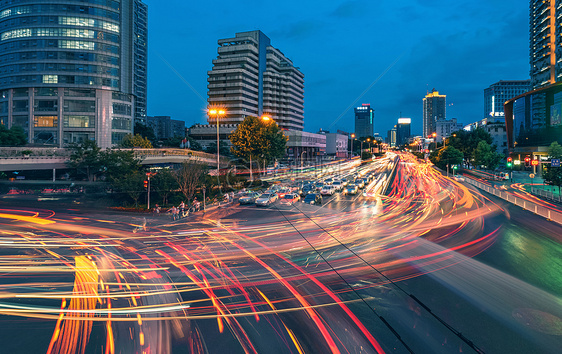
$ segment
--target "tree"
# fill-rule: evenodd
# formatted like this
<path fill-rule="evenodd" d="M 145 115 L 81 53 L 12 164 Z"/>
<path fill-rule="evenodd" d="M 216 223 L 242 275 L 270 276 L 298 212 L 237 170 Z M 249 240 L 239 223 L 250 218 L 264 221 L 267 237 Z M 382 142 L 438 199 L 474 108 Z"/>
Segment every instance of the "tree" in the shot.
<path fill-rule="evenodd" d="M 156 141 L 156 136 L 154 132 L 153 128 L 150 127 L 139 122 L 136 122 L 134 128 L 134 135 L 139 135 L 144 138 L 148 139 L 150 142 L 155 143 Z"/>
<path fill-rule="evenodd" d="M 151 186 L 158 194 L 162 199 L 162 204 L 166 205 L 168 202 L 168 197 L 173 191 L 178 189 L 179 187 L 176 179 L 171 171 L 167 169 L 163 169 L 151 178 Z"/>
<path fill-rule="evenodd" d="M 146 175 L 140 171 L 134 171 L 123 178 L 113 179 L 112 184 L 113 188 L 120 192 L 125 194 L 135 201 L 135 207 L 138 207 L 138 201 L 140 197 L 144 191 L 144 182 Z"/>
<path fill-rule="evenodd" d="M 226 142 L 224 141 L 219 142 L 220 148 L 220 155 L 223 156 L 229 156 L 231 155 L 231 151 Z M 208 144 L 210 145 L 205 149 L 205 152 L 212 154 L 216 154 L 217 152 L 217 146 L 216 142 L 212 142 Z"/>
<path fill-rule="evenodd" d="M 286 149 L 287 137 L 283 135 L 282 131 L 274 121 L 265 121 L 256 117 L 248 116 L 244 120 L 230 136 L 229 138 L 233 146 L 231 150 L 234 155 L 250 162 L 250 174 L 252 171 L 252 161 L 261 159 L 263 162 L 268 163 L 285 155 Z"/>
<path fill-rule="evenodd" d="M 18 126 L 13 126 L 8 130 L 4 125 L 0 124 L 0 146 L 22 146 L 27 144 L 27 136 L 22 128 Z"/>
<path fill-rule="evenodd" d="M 555 142 L 552 142 L 548 149 L 549 158 L 558 159 L 562 158 L 562 147 L 557 141 L 553 141 Z"/>
<path fill-rule="evenodd" d="M 450 137 L 446 138 L 447 146 L 451 146 L 462 152 L 464 156 L 465 161 L 467 165 L 472 165 L 473 161 L 475 158 L 475 153 L 479 143 L 483 141 L 490 145 L 492 144 L 493 140 L 491 136 L 488 132 L 481 128 L 476 129 L 471 131 L 460 130 L 452 133 Z"/>
<path fill-rule="evenodd" d="M 495 147 L 490 146 L 486 141 L 482 140 L 478 144 L 476 149 L 474 153 L 474 161 L 477 166 L 483 165 L 488 169 L 495 169 L 503 158 L 503 156 L 495 151 Z"/>
<path fill-rule="evenodd" d="M 361 155 L 361 159 L 363 160 L 367 160 L 372 159 L 372 153 L 371 153 L 367 151 L 363 151 Z"/>
<path fill-rule="evenodd" d="M 96 177 L 101 171 L 103 164 L 101 147 L 100 149 L 94 140 L 86 140 L 79 144 L 76 144 L 70 147 L 71 151 L 72 151 L 68 162 L 67 163 L 70 168 L 76 169 L 78 175 L 83 174 L 87 176 L 89 182 L 95 181 Z"/>
<path fill-rule="evenodd" d="M 206 173 L 207 168 L 204 164 L 193 162 L 184 161 L 178 170 L 174 171 L 173 175 L 178 185 L 181 192 L 188 201 L 192 199 L 195 194 L 196 189 L 203 180 Z"/>
<path fill-rule="evenodd" d="M 148 139 L 143 137 L 139 134 L 134 135 L 134 136 L 131 134 L 127 134 L 123 139 L 122 143 L 121 141 L 120 147 L 127 148 L 144 148 L 149 149 L 154 148 L 152 144 Z"/>
<path fill-rule="evenodd" d="M 443 170 L 447 169 L 447 165 L 452 166 L 450 165 L 462 164 L 464 157 L 463 153 L 459 150 L 451 146 L 446 147 L 436 151 L 430 156 L 430 160 L 436 165 Z"/>
<path fill-rule="evenodd" d="M 138 172 L 142 172 L 142 167 L 139 159 L 135 158 L 132 150 L 108 149 L 100 155 L 104 172 L 108 181 L 113 184 L 121 182 L 120 180 L 128 178 Z"/>

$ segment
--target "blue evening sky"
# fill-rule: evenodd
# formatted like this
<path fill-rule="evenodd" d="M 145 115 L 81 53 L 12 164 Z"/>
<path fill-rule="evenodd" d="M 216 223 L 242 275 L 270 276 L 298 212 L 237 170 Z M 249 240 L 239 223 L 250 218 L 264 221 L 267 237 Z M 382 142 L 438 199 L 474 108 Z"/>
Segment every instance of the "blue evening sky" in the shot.
<path fill-rule="evenodd" d="M 422 99 L 432 87 L 447 95 L 447 118 L 455 118 L 466 124 L 483 118 L 483 90 L 496 81 L 527 79 L 529 75 L 528 52 L 528 0 L 457 0 L 453 1 L 417 0 L 390 1 L 386 0 L 325 1 L 311 0 L 258 1 L 254 0 L 223 1 L 143 0 L 149 7 L 149 26 L 148 115 L 170 115 L 174 119 L 185 120 L 188 127 L 196 123 L 206 123 L 207 75 L 217 54 L 217 39 L 234 37 L 236 32 L 260 30 L 270 37 L 273 46 L 281 50 L 305 75 L 305 131 L 315 132 L 319 129 L 354 131 L 353 106 L 369 102 L 375 110 L 375 131 L 385 137 L 400 116 L 412 118 L 412 133 L 418 135 L 422 129 Z"/>

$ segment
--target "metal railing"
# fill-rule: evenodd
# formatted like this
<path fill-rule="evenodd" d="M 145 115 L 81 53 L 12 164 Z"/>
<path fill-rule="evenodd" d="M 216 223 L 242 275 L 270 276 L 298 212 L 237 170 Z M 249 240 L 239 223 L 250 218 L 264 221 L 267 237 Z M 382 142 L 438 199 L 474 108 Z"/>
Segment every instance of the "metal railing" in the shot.
<path fill-rule="evenodd" d="M 531 188 L 531 194 L 557 202 L 562 203 L 562 195 L 558 194 L 555 194 L 554 192 L 536 188 Z"/>
<path fill-rule="evenodd" d="M 466 182 L 474 186 L 498 197 L 510 203 L 521 207 L 526 210 L 530 211 L 547 219 L 555 222 L 562 225 L 562 213 L 543 206 L 537 204 L 531 201 L 521 198 L 516 197 L 510 193 L 500 190 L 491 187 L 480 182 L 474 180 L 470 178 L 465 178 Z"/>

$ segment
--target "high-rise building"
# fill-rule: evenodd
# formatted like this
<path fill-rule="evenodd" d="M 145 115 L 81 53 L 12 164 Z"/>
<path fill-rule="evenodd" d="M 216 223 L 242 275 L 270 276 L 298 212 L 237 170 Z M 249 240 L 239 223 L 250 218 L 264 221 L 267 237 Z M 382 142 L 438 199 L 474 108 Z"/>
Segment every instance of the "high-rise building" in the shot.
<path fill-rule="evenodd" d="M 362 106 L 355 108 L 355 134 L 358 139 L 369 137 L 372 137 L 374 134 L 374 109 L 371 108 L 370 104 L 362 104 Z"/>
<path fill-rule="evenodd" d="M 396 146 L 401 146 L 407 144 L 408 140 L 411 136 L 411 118 L 399 118 L 398 120 L 398 124 L 395 126 L 396 130 Z"/>
<path fill-rule="evenodd" d="M 106 148 L 120 142 L 125 135 L 132 132 L 138 102 L 140 115 L 146 108 L 146 5 L 139 0 L 104 1 L 96 0 L 70 1 L 58 1 L 0 0 L 0 121 L 7 122 L 7 126 L 20 126 L 26 131 L 30 145 L 62 146 L 88 139 L 96 141 L 100 147 Z"/>
<path fill-rule="evenodd" d="M 255 116 L 268 115 L 283 129 L 290 130 L 304 130 L 304 76 L 282 52 L 272 46 L 268 37 L 260 31 L 235 33 L 235 38 L 222 39 L 218 41 L 218 57 L 213 62 L 213 68 L 208 73 L 208 106 L 218 106 L 226 109 L 226 116 L 220 118 L 221 124 L 239 124 L 248 116 Z M 216 124 L 216 117 L 208 117 L 209 124 Z"/>
<path fill-rule="evenodd" d="M 463 129 L 464 127 L 463 123 L 458 123 L 456 117 L 449 120 L 436 120 L 436 136 L 435 141 L 440 143 L 445 139 L 455 132 Z"/>
<path fill-rule="evenodd" d="M 431 93 L 429 91 L 423 100 L 423 134 L 425 138 L 433 134 L 436 130 L 436 121 L 446 119 L 446 95 L 441 95 L 434 88 Z"/>
<path fill-rule="evenodd" d="M 490 117 L 503 118 L 504 116 L 504 103 L 517 96 L 524 94 L 530 90 L 530 80 L 502 81 L 494 83 L 484 90 L 484 118 Z"/>
<path fill-rule="evenodd" d="M 562 32 L 560 28 L 562 12 L 562 7 L 559 0 L 530 0 L 530 69 L 531 85 L 533 89 L 539 88 L 560 81 L 562 77 L 562 61 L 558 60 L 562 57 Z"/>
<path fill-rule="evenodd" d="M 185 137 L 185 121 L 175 120 L 168 116 L 146 116 L 147 126 L 153 129 L 155 136 L 157 140 L 162 140 L 177 137 Z"/>

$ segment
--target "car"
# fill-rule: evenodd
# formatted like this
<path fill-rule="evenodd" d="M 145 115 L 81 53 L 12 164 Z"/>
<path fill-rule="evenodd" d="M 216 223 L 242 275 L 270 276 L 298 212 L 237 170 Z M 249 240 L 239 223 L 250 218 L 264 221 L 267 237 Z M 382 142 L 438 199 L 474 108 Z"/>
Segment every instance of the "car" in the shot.
<path fill-rule="evenodd" d="M 321 195 L 333 195 L 335 192 L 335 188 L 333 186 L 329 185 L 324 185 L 326 186 L 323 186 L 320 192 Z"/>
<path fill-rule="evenodd" d="M 365 183 L 363 179 L 359 178 L 355 180 L 354 183 L 359 189 L 363 189 L 365 187 Z"/>
<path fill-rule="evenodd" d="M 324 185 L 324 183 L 320 182 L 316 182 L 318 183 L 315 183 L 314 187 L 315 185 L 315 188 L 316 192 L 320 192 Z"/>
<path fill-rule="evenodd" d="M 494 180 L 502 181 L 509 180 L 509 173 L 503 172 L 496 172 L 494 176 Z"/>
<path fill-rule="evenodd" d="M 331 178 L 327 178 L 329 179 L 324 180 L 324 185 L 331 185 L 333 183 L 333 179 Z"/>
<path fill-rule="evenodd" d="M 299 201 L 300 199 L 299 195 L 297 194 L 287 194 L 282 198 L 280 199 L 280 203 L 284 205 L 291 205 L 294 203 Z"/>
<path fill-rule="evenodd" d="M 256 199 L 255 204 L 257 206 L 267 206 L 271 204 L 276 201 L 278 197 L 276 193 L 265 193 L 261 195 Z"/>
<path fill-rule="evenodd" d="M 322 197 L 321 195 L 316 193 L 311 193 L 313 194 L 308 194 L 302 201 L 303 203 L 313 205 L 321 205 L 322 203 Z"/>
<path fill-rule="evenodd" d="M 460 176 L 454 176 L 453 178 L 458 182 L 463 182 L 465 181 L 464 177 Z"/>
<path fill-rule="evenodd" d="M 278 197 L 278 198 L 282 198 L 287 194 L 291 192 L 290 189 L 286 188 L 283 188 L 277 191 L 276 192 L 276 193 Z"/>
<path fill-rule="evenodd" d="M 255 204 L 256 198 L 257 200 L 260 195 L 260 194 L 256 192 L 248 192 L 239 198 L 239 201 L 240 205 L 251 204 Z"/>
<path fill-rule="evenodd" d="M 346 178 L 342 178 L 341 181 L 343 183 L 344 187 L 348 185 L 349 184 L 349 180 Z"/>
<path fill-rule="evenodd" d="M 357 194 L 359 188 L 354 184 L 350 184 L 344 188 L 343 193 L 344 194 L 349 195 L 353 195 Z"/>
<path fill-rule="evenodd" d="M 308 194 L 313 193 L 315 190 L 315 186 L 310 184 L 309 184 L 307 185 L 306 185 L 301 189 L 299 194 L 304 197 L 305 196 Z"/>
<path fill-rule="evenodd" d="M 333 186 L 335 187 L 336 191 L 338 191 L 338 192 L 342 190 L 344 186 L 342 182 L 340 181 L 334 181 L 332 185 Z"/>

